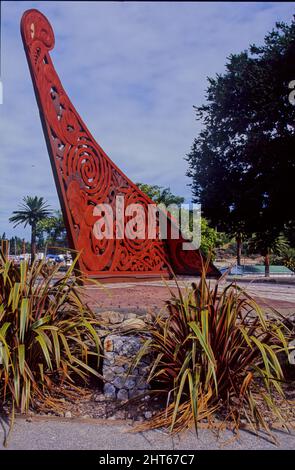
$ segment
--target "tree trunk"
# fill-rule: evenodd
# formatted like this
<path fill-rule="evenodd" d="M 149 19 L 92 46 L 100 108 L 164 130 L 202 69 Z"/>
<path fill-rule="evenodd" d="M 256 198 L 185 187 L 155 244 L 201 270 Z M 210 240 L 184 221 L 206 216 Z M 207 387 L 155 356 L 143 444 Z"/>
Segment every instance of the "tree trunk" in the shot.
<path fill-rule="evenodd" d="M 32 265 L 35 259 L 36 253 L 36 225 L 34 222 L 31 227 L 31 263 Z"/>
<path fill-rule="evenodd" d="M 22 242 L 22 253 L 24 256 L 25 259 L 26 250 L 26 246 L 25 239 L 23 239 Z"/>
<path fill-rule="evenodd" d="M 242 245 L 242 241 L 241 236 L 239 233 L 236 237 L 236 241 L 237 247 L 236 245 L 237 251 L 236 250 L 237 261 L 237 265 L 240 266 L 241 266 L 241 261 Z"/>
<path fill-rule="evenodd" d="M 268 252 L 265 256 L 265 277 L 270 277 L 270 257 Z"/>

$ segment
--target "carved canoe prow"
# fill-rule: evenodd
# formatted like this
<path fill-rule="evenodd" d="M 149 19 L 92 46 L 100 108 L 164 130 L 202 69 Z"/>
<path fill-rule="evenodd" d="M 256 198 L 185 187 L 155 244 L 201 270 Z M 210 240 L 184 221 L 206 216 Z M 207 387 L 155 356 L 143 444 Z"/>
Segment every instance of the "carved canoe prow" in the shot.
<path fill-rule="evenodd" d="M 21 21 L 21 33 L 35 92 L 52 168 L 65 223 L 70 247 L 81 253 L 78 261 L 80 270 L 86 275 L 104 279 L 121 279 L 167 276 L 172 273 L 192 275 L 199 274 L 206 261 L 198 249 L 186 251 L 181 247 L 185 237 L 180 236 L 177 240 L 171 238 L 171 227 L 174 223 L 172 217 L 168 214 L 168 239 L 160 239 L 158 232 L 156 237 L 149 239 L 146 227 L 142 238 L 131 238 L 119 229 L 120 224 L 126 224 L 130 218 L 130 214 L 119 218 L 116 207 L 118 196 L 124 198 L 125 210 L 132 204 L 140 204 L 148 221 L 148 205 L 155 205 L 112 161 L 94 139 L 68 97 L 54 68 L 49 52 L 54 47 L 55 41 L 53 30 L 47 18 L 36 9 L 25 11 Z M 106 204 L 113 209 L 113 221 L 104 214 L 105 228 L 111 230 L 114 236 L 99 239 L 96 235 L 94 228 L 101 217 L 96 214 L 95 207 L 102 204 Z M 208 275 L 218 276 L 219 272 L 212 263 L 208 263 Z"/>

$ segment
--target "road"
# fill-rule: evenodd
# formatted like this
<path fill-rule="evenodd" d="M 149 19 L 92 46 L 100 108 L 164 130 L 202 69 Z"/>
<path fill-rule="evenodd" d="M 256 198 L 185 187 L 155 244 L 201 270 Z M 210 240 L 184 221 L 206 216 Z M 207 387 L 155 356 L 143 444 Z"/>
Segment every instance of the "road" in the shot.
<path fill-rule="evenodd" d="M 122 283 L 106 284 L 102 287 L 94 286 L 89 286 L 82 288 L 83 294 L 87 297 L 87 301 L 94 307 L 107 310 L 117 309 L 133 311 L 147 310 L 152 309 L 157 310 L 164 306 L 170 295 L 167 285 L 174 290 L 175 288 L 175 282 L 170 280 L 165 283 L 161 280 L 157 281 L 131 282 Z M 264 283 L 246 280 L 238 284 L 243 288 L 257 300 L 262 305 L 266 307 L 269 306 L 279 309 L 282 313 L 295 313 L 295 284 L 286 284 Z M 179 280 L 179 286 L 189 286 L 192 281 L 197 279 L 192 277 Z M 212 280 L 212 285 L 216 282 Z"/>
<path fill-rule="evenodd" d="M 291 434 L 280 431 L 274 433 L 279 442 L 278 446 L 270 442 L 265 434 L 258 437 L 249 432 L 242 431 L 239 439 L 233 440 L 233 434 L 229 431 L 223 432 L 218 439 L 209 429 L 200 429 L 198 439 L 194 431 L 188 431 L 174 438 L 161 431 L 150 431 L 142 433 L 130 433 L 132 426 L 122 422 L 116 423 L 94 420 L 71 420 L 36 418 L 29 422 L 23 418 L 17 418 L 6 449 L 11 450 L 142 450 L 200 450 L 233 449 L 237 450 L 248 449 L 262 450 L 295 449 L 295 433 Z M 1 442 L 3 439 L 3 428 L 0 432 Z"/>
<path fill-rule="evenodd" d="M 254 297 L 269 300 L 273 300 L 278 301 L 287 302 L 295 306 L 295 285 L 273 284 L 256 283 L 255 282 L 244 283 L 239 285 L 246 287 L 248 293 L 251 293 Z"/>

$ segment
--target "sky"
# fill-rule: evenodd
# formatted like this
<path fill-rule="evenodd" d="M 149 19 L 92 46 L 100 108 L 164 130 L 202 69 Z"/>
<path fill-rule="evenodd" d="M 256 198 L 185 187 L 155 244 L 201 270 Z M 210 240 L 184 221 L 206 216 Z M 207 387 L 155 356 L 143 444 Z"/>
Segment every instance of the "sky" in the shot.
<path fill-rule="evenodd" d="M 44 13 L 52 24 L 55 34 L 55 46 L 51 56 L 64 87 L 73 103 L 92 134 L 108 155 L 132 181 L 171 187 L 173 193 L 184 196 L 188 202 L 191 196 L 185 158 L 202 125 L 196 121 L 193 106 L 204 104 L 208 78 L 224 72 L 227 57 L 232 53 L 239 53 L 253 43 L 261 44 L 267 32 L 272 29 L 276 21 L 290 22 L 295 11 L 295 3 L 229 2 L 125 2 L 49 1 L 2 1 L 2 78 L 4 94 L 0 112 L 0 235 L 5 231 L 9 237 L 16 235 L 29 239 L 29 228 L 14 227 L 7 221 L 25 195 L 43 196 L 54 210 L 60 208 L 29 72 L 19 30 L 20 19 L 25 9 L 36 8 Z"/>

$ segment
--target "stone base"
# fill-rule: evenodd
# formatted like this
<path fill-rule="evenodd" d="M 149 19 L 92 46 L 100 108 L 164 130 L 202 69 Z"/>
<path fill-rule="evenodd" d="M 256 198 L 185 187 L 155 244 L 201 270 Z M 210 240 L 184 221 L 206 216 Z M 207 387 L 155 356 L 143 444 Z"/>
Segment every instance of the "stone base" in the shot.
<path fill-rule="evenodd" d="M 143 394 L 148 391 L 149 387 L 147 380 L 150 367 L 150 359 L 146 357 L 142 359 L 136 367 L 130 371 L 132 365 L 136 356 L 143 344 L 143 340 L 142 335 L 135 334 L 129 335 L 123 335 L 124 334 L 111 334 L 105 337 L 104 341 L 103 376 L 106 381 L 104 385 L 104 394 L 106 398 L 121 400 L 127 400 L 135 396 Z"/>

